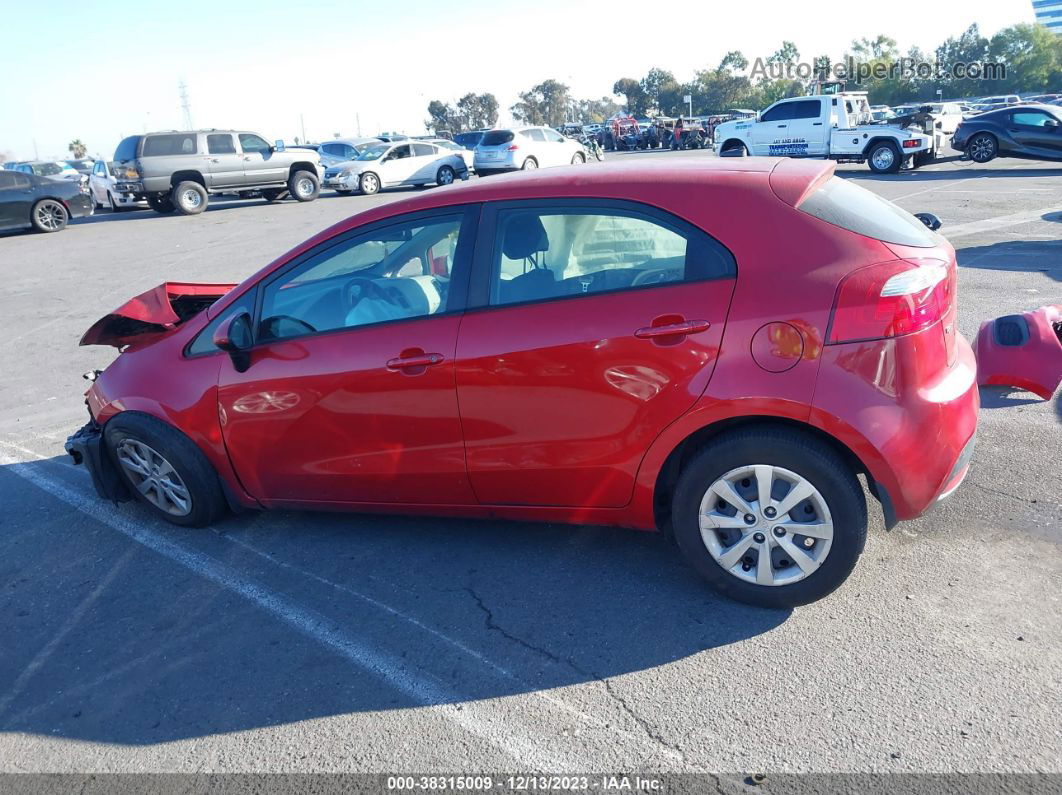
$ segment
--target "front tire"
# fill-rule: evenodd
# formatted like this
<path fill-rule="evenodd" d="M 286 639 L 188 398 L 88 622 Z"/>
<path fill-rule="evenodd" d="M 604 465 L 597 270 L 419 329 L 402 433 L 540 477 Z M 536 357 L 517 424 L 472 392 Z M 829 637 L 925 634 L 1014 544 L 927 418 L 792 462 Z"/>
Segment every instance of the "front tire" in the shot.
<path fill-rule="evenodd" d="M 724 147 L 721 151 L 721 156 L 740 157 L 748 157 L 749 153 L 747 148 L 744 144 L 738 143 L 740 144 L 731 144 Z"/>
<path fill-rule="evenodd" d="M 966 153 L 970 160 L 977 163 L 982 164 L 989 162 L 998 156 L 998 143 L 995 137 L 989 133 L 981 133 L 973 135 L 966 146 Z"/>
<path fill-rule="evenodd" d="M 69 213 L 60 201 L 50 199 L 42 199 L 32 206 L 31 213 L 31 222 L 34 229 L 39 232 L 46 233 L 58 232 L 65 228 L 69 220 Z"/>
<path fill-rule="evenodd" d="M 381 186 L 378 176 L 371 172 L 367 172 L 362 174 L 359 180 L 359 188 L 361 193 L 365 195 L 373 195 L 379 192 Z"/>
<path fill-rule="evenodd" d="M 317 176 L 307 171 L 297 171 L 289 177 L 288 186 L 288 191 L 297 201 L 304 202 L 314 201 L 319 196 L 320 190 L 320 185 Z"/>
<path fill-rule="evenodd" d="M 111 419 L 104 427 L 104 441 L 112 462 L 128 486 L 130 493 L 156 516 L 174 524 L 191 527 L 202 527 L 215 521 L 225 513 L 226 503 L 217 474 L 198 447 L 187 437 L 171 426 L 151 416 L 134 412 L 123 412 Z"/>
<path fill-rule="evenodd" d="M 194 181 L 183 181 L 174 188 L 171 197 L 173 206 L 178 213 L 184 215 L 190 215 L 201 214 L 206 208 L 209 201 L 207 191 L 203 185 Z"/>
<path fill-rule="evenodd" d="M 676 541 L 690 563 L 717 591 L 735 600 L 762 607 L 791 608 L 821 599 L 839 587 L 851 573 L 864 547 L 867 527 L 867 510 L 862 488 L 850 467 L 830 448 L 803 434 L 786 429 L 737 431 L 714 439 L 684 466 L 673 498 L 672 513 Z"/>
<path fill-rule="evenodd" d="M 882 174 L 894 174 L 899 172 L 903 162 L 903 158 L 896 146 L 891 143 L 883 142 L 874 145 L 867 154 L 867 162 L 871 172 Z"/>
<path fill-rule="evenodd" d="M 571 162 L 572 165 L 580 165 L 585 164 L 586 160 L 586 156 L 580 152 L 576 152 L 573 156 Z"/>

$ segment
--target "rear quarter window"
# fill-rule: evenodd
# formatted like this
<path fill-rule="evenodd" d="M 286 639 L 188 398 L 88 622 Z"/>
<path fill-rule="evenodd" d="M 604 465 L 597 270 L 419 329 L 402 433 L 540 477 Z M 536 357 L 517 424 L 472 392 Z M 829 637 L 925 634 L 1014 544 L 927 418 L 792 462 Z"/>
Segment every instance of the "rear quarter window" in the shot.
<path fill-rule="evenodd" d="M 193 133 L 179 133 L 177 134 L 153 135 L 146 137 L 142 148 L 142 156 L 164 156 L 197 154 L 197 135 Z"/>
<path fill-rule="evenodd" d="M 485 146 L 494 146 L 511 142 L 514 136 L 512 130 L 493 130 L 485 133 L 479 144 Z"/>
<path fill-rule="evenodd" d="M 853 182 L 834 176 L 812 193 L 796 208 L 801 212 L 852 232 L 887 243 L 927 248 L 939 245 L 943 242 L 941 237 L 930 230 L 910 213 Z"/>

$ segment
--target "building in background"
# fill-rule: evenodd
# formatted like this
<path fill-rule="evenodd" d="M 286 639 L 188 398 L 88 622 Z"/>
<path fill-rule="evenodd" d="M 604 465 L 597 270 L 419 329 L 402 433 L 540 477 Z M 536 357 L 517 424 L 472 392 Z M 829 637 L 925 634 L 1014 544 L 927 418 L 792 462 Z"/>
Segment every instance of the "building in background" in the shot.
<path fill-rule="evenodd" d="M 1052 31 L 1057 34 L 1062 34 L 1062 0 L 1032 0 L 1032 4 L 1035 16 L 1038 23 L 1043 25 Z"/>

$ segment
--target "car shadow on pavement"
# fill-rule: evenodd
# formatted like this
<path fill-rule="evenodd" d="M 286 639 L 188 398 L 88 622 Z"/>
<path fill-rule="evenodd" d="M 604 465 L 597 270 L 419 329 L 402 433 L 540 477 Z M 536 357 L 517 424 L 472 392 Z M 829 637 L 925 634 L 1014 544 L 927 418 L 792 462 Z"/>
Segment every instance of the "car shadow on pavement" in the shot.
<path fill-rule="evenodd" d="M 956 248 L 957 261 L 960 268 L 973 268 L 1004 271 L 1042 272 L 1056 281 L 1062 281 L 1062 240 L 1006 240 L 988 245 L 960 247 Z M 1029 308 L 1036 308 L 1036 296 L 1030 295 L 1028 299 L 1030 303 Z"/>
<path fill-rule="evenodd" d="M 981 409 L 1010 408 L 1043 402 L 1042 399 L 1018 387 L 992 385 L 992 386 L 979 386 Z"/>
<path fill-rule="evenodd" d="M 210 530 L 190 530 L 155 520 L 136 505 L 113 506 L 97 499 L 85 474 L 57 458 L 0 468 L 0 491 L 6 503 L 0 522 L 0 678 L 0 730 L 108 743 L 142 745 L 285 724 L 329 716 L 446 703 L 457 704 L 584 684 L 657 668 L 768 632 L 786 620 L 791 611 L 752 608 L 717 596 L 683 563 L 677 550 L 663 535 L 596 527 L 341 514 L 247 513 L 226 519 Z M 609 701 L 611 688 L 599 683 L 594 697 Z M 27 479 L 53 492 L 49 495 L 26 483 Z"/>

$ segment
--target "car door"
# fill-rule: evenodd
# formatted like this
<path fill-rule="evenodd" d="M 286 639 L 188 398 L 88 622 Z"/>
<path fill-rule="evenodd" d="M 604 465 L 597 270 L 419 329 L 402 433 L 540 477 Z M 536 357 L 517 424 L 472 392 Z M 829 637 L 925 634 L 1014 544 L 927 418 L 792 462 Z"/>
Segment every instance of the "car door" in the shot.
<path fill-rule="evenodd" d="M 0 229 L 20 228 L 30 224 L 30 212 L 36 193 L 31 182 L 31 178 L 24 174 L 11 170 L 0 170 Z"/>
<path fill-rule="evenodd" d="M 379 166 L 381 182 L 386 185 L 404 185 L 412 182 L 417 167 L 410 144 L 397 144 L 379 161 Z"/>
<path fill-rule="evenodd" d="M 570 146 L 567 145 L 568 141 L 564 136 L 555 130 L 546 128 L 541 131 L 545 140 L 545 145 L 543 149 L 547 154 L 551 165 L 565 165 L 570 163 L 573 153 Z"/>
<path fill-rule="evenodd" d="M 1059 120 L 1045 111 L 1034 109 L 1008 111 L 1007 130 L 1011 137 L 1021 148 L 1020 154 L 1056 159 L 1062 157 L 1062 128 L 1058 127 Z"/>
<path fill-rule="evenodd" d="M 661 430 L 691 407 L 708 384 L 719 349 L 737 268 L 730 252 L 702 231 L 664 212 L 638 203 L 603 200 L 550 200 L 501 203 L 484 207 L 470 295 L 470 307 L 462 322 L 457 350 L 457 386 L 470 480 L 479 501 L 484 504 L 619 507 L 630 501 L 641 456 Z"/>
<path fill-rule="evenodd" d="M 388 503 L 435 504 L 474 504 L 465 464 L 455 385 L 454 357 L 474 234 L 476 207 L 409 215 L 361 228 L 322 244 L 258 286 L 254 344 L 244 373 L 228 363 L 221 368 L 218 396 L 225 443 L 237 475 L 250 493 L 267 504 Z"/>
<path fill-rule="evenodd" d="M 766 155 L 770 152 L 772 147 L 778 147 L 778 141 L 788 138 L 792 107 L 790 102 L 782 102 L 768 108 L 752 126 L 751 139 L 751 155 Z"/>
<path fill-rule="evenodd" d="M 545 167 L 551 165 L 549 148 L 545 144 L 546 140 L 542 129 L 538 127 L 527 129 L 522 132 L 523 137 L 529 142 L 528 147 L 528 151 L 522 160 L 517 161 L 518 168 L 529 156 L 534 157 L 539 167 Z"/>
<path fill-rule="evenodd" d="M 244 183 L 244 163 L 243 156 L 237 152 L 233 133 L 211 133 L 206 135 L 208 154 L 207 162 L 208 170 L 207 178 L 209 188 L 223 188 L 238 187 Z"/>
<path fill-rule="evenodd" d="M 442 155 L 439 149 L 431 144 L 418 142 L 410 145 L 412 147 L 415 169 L 412 180 L 416 184 L 424 184 L 436 181 L 438 167 L 442 162 Z"/>
<path fill-rule="evenodd" d="M 288 166 L 283 157 L 277 157 L 271 145 L 258 135 L 251 133 L 238 133 L 238 139 L 243 161 L 243 184 L 254 185 L 285 183 L 288 177 Z"/>
<path fill-rule="evenodd" d="M 814 157 L 826 155 L 826 142 L 829 131 L 824 123 L 823 99 L 817 97 L 792 102 L 789 124 L 789 144 L 791 148 L 791 156 L 800 156 L 805 155 Z M 861 109 L 854 107 L 848 118 L 854 118 Z"/>
<path fill-rule="evenodd" d="M 108 200 L 107 192 L 109 187 L 109 174 L 106 161 L 101 160 L 97 160 L 94 164 L 91 172 L 89 176 L 89 187 L 94 201 L 100 204 L 106 204 Z"/>

